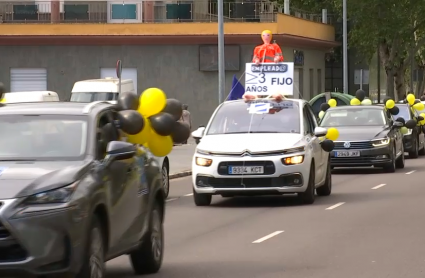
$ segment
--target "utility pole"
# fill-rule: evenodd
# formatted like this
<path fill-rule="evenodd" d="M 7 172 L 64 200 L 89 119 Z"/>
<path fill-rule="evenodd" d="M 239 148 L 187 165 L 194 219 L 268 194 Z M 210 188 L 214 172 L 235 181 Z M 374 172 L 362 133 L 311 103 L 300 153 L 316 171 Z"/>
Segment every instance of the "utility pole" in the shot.
<path fill-rule="evenodd" d="M 343 93 L 348 93 L 348 60 L 347 49 L 348 45 L 347 34 L 347 0 L 343 0 Z"/>
<path fill-rule="evenodd" d="M 224 26 L 223 5 L 223 0 L 218 0 L 218 82 L 219 104 L 222 104 L 225 93 L 225 72 L 224 49 Z"/>

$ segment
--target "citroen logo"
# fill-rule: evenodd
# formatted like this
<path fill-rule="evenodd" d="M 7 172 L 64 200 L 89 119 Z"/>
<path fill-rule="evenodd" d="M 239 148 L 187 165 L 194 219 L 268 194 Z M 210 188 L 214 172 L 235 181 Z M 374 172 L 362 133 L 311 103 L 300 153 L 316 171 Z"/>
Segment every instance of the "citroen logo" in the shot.
<path fill-rule="evenodd" d="M 243 158 L 243 156 L 247 156 L 251 155 L 250 151 L 248 150 L 244 150 L 241 155 Z"/>
<path fill-rule="evenodd" d="M 349 149 L 351 145 L 350 142 L 345 142 L 344 145 L 344 147 L 348 149 L 348 147 Z"/>

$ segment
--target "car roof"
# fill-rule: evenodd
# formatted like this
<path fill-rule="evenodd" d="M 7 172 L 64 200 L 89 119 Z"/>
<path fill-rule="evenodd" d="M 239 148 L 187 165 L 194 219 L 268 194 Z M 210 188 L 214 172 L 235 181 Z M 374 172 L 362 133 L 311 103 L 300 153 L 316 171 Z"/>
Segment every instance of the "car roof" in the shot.
<path fill-rule="evenodd" d="M 17 103 L 7 104 L 1 107 L 0 108 L 0 115 L 21 115 L 30 114 L 53 115 L 87 115 L 93 113 L 97 113 L 105 108 L 113 106 L 112 104 L 105 102 L 93 102 L 89 103 L 69 102 L 33 102 L 31 103 Z"/>
<path fill-rule="evenodd" d="M 343 110 L 358 109 L 360 107 L 366 109 L 382 109 L 385 107 L 382 105 L 349 105 L 339 106 L 329 108 L 329 110 Z"/>
<path fill-rule="evenodd" d="M 247 103 L 246 101 L 242 99 L 237 99 L 239 100 L 234 100 L 226 101 L 221 105 L 235 104 L 239 103 L 241 104 L 245 104 L 250 102 L 248 101 Z M 309 103 L 306 100 L 302 99 L 295 99 L 287 98 L 283 100 L 286 101 L 292 101 L 300 104 Z M 267 101 L 271 101 L 274 99 L 255 99 L 257 100 L 253 100 L 252 102 L 256 101 L 260 101 L 261 102 L 262 100 Z"/>

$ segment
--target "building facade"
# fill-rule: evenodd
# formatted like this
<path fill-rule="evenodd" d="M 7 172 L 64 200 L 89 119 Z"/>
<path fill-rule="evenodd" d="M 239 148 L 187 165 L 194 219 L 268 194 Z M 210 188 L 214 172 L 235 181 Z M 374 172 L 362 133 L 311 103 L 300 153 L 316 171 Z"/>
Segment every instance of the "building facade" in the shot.
<path fill-rule="evenodd" d="M 0 14 L 4 20 L 0 27 L 0 49 L 1 57 L 0 80 L 9 91 L 36 90 L 49 90 L 57 92 L 62 100 L 68 99 L 74 83 L 81 80 L 116 76 L 115 67 L 117 59 L 123 61 L 123 78 L 133 79 L 138 93 L 149 87 L 158 87 L 164 90 L 168 97 L 174 97 L 187 104 L 194 117 L 194 126 L 205 124 L 218 104 L 218 84 L 217 27 L 214 7 L 208 2 L 199 1 L 187 6 L 157 2 L 130 2 L 120 3 L 100 1 L 86 2 L 41 2 L 35 1 L 31 9 L 0 2 Z M 325 90 L 325 54 L 335 46 L 333 26 L 274 12 L 264 12 L 259 14 L 236 7 L 236 19 L 234 10 L 226 16 L 225 35 L 226 91 L 230 91 L 233 75 L 237 76 L 244 83 L 245 63 L 251 61 L 254 47 L 262 43 L 260 35 L 264 29 L 271 30 L 277 43 L 281 46 L 286 61 L 295 63 L 295 96 L 307 99 Z M 243 19 L 247 14 L 250 20 Z"/>

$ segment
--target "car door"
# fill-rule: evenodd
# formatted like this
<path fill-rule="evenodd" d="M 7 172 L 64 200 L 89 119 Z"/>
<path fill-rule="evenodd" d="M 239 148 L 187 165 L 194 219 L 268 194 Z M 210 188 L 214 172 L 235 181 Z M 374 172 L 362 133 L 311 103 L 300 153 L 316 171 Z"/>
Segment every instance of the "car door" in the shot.
<path fill-rule="evenodd" d="M 322 156 L 323 156 L 319 138 L 314 135 L 314 129 L 315 127 L 313 122 L 309 111 L 306 104 L 303 109 L 304 136 L 307 143 L 307 147 L 311 152 L 315 162 L 315 184 L 319 183 L 323 177 L 323 165 L 322 160 L 323 160 Z"/>
<path fill-rule="evenodd" d="M 107 168 L 103 170 L 103 179 L 106 185 L 106 193 L 109 210 L 110 226 L 110 253 L 118 253 L 132 245 L 134 243 L 135 231 L 131 229 L 138 215 L 138 199 L 137 197 L 138 189 L 136 181 L 138 175 L 137 171 L 138 169 L 136 157 L 131 159 L 113 161 Z M 112 111 L 106 111 L 99 115 L 96 130 L 97 134 L 96 147 L 96 155 L 98 160 L 103 160 L 106 154 L 106 148 L 109 143 L 101 131 L 103 126 L 107 124 L 114 124 L 112 121 Z"/>
<path fill-rule="evenodd" d="M 390 137 L 394 139 L 395 143 L 396 150 L 396 154 L 397 156 L 400 155 L 403 149 L 403 136 L 401 133 L 400 128 L 394 127 L 393 125 L 394 121 L 392 116 L 388 116 L 389 115 L 387 113 L 383 113 L 387 116 L 386 118 L 387 124 L 391 130 L 389 133 Z"/>

